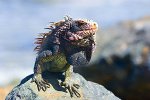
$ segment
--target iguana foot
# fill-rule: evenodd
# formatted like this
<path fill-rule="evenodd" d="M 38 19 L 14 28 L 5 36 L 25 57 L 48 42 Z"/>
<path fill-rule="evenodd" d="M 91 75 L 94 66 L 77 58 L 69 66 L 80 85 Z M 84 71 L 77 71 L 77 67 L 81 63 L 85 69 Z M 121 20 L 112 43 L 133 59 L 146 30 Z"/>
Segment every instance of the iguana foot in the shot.
<path fill-rule="evenodd" d="M 31 84 L 33 82 L 37 83 L 36 84 L 39 92 L 42 88 L 43 91 L 46 91 L 47 88 L 50 88 L 50 85 L 48 81 L 41 78 L 43 77 L 39 76 L 41 77 L 34 76 L 32 79 Z"/>
<path fill-rule="evenodd" d="M 67 81 L 63 82 L 62 81 L 60 85 L 65 88 L 65 89 L 69 91 L 71 97 L 73 97 L 75 94 L 77 97 L 81 97 L 80 92 L 79 94 L 78 90 L 80 86 L 79 85 L 74 83 L 70 81 L 65 82 Z"/>

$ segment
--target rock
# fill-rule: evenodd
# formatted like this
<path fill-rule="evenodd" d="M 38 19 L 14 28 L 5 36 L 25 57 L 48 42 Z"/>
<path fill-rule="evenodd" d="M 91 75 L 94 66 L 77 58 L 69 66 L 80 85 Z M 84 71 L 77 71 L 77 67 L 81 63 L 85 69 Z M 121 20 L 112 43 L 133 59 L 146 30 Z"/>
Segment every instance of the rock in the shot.
<path fill-rule="evenodd" d="M 98 60 L 100 59 L 98 58 L 107 59 L 111 59 L 110 57 L 113 55 L 121 57 L 123 57 L 129 54 L 130 55 L 131 55 L 133 63 L 134 63 L 137 65 L 141 65 L 148 66 L 150 69 L 150 45 L 150 33 L 150 16 L 145 16 L 147 17 L 141 18 L 136 20 L 124 21 L 113 26 L 105 29 L 100 32 L 96 38 L 97 38 L 97 43 L 96 54 L 92 56 L 99 59 L 95 59 Z"/>
<path fill-rule="evenodd" d="M 88 81 L 87 81 L 80 75 L 76 73 L 73 73 L 72 78 L 74 82 L 76 81 L 80 85 L 80 89 L 79 90 L 81 94 L 81 97 L 79 98 L 75 97 L 71 98 L 69 92 L 65 91 L 65 89 L 59 86 L 59 80 L 61 79 L 59 74 L 49 73 L 43 75 L 44 78 L 49 79 L 47 80 L 51 83 L 51 87 L 46 90 L 45 92 L 43 91 L 38 91 L 35 83 L 31 83 L 31 82 L 33 75 L 33 74 L 28 76 L 22 80 L 20 84 L 17 86 L 7 95 L 6 100 L 72 100 L 70 99 L 75 100 L 121 100 L 112 93 L 99 84 Z"/>

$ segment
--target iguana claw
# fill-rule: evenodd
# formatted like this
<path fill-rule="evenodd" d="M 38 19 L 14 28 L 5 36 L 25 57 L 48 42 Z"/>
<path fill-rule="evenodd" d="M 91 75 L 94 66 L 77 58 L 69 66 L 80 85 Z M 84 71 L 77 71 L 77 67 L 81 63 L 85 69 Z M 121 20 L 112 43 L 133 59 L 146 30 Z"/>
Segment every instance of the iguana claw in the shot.
<path fill-rule="evenodd" d="M 73 82 L 73 84 L 66 82 L 61 82 L 61 84 L 60 85 L 65 88 L 65 89 L 69 91 L 71 97 L 73 97 L 73 95 L 76 95 L 77 97 L 81 97 L 80 92 L 79 94 L 78 90 L 80 86 L 78 84 L 74 84 Z"/>
<path fill-rule="evenodd" d="M 46 80 L 42 79 L 36 79 L 36 77 L 33 77 L 31 83 L 33 82 L 37 83 L 36 84 L 39 92 L 42 88 L 43 91 L 46 91 L 47 88 L 50 88 L 50 85 Z"/>

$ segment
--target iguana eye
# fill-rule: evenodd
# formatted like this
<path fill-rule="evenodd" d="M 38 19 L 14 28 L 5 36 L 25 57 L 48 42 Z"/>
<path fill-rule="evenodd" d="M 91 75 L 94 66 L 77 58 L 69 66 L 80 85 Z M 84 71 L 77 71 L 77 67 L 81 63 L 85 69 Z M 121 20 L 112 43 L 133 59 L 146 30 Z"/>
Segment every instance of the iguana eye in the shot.
<path fill-rule="evenodd" d="M 81 26 L 85 24 L 85 22 L 83 21 L 78 21 L 76 22 L 78 26 Z"/>

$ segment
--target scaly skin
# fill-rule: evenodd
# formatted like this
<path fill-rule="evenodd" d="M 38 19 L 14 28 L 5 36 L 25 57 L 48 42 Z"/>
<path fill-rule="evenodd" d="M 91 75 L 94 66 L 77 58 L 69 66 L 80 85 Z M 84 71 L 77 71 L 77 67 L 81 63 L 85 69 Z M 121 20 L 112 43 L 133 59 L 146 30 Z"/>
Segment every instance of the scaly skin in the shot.
<path fill-rule="evenodd" d="M 41 90 L 46 91 L 46 89 L 50 87 L 50 83 L 46 81 L 46 80 L 42 78 L 42 72 L 46 71 L 53 72 L 65 72 L 65 79 L 60 85 L 64 87 L 67 91 L 68 90 L 72 98 L 75 94 L 78 98 L 79 97 L 81 96 L 78 90 L 80 86 L 76 83 L 71 82 L 72 68 L 71 66 L 81 66 L 86 64 L 90 61 L 93 49 L 95 45 L 94 36 L 98 28 L 96 23 L 92 21 L 84 20 L 78 19 L 80 20 L 73 20 L 73 19 L 69 17 L 65 17 L 65 20 L 60 21 L 55 23 L 52 23 L 48 29 L 50 29 L 49 33 L 44 34 L 42 38 L 37 38 L 37 40 L 36 44 L 41 44 L 34 49 L 38 50 L 38 55 L 35 62 L 34 69 L 34 76 L 31 82 L 35 82 L 39 91 Z"/>

